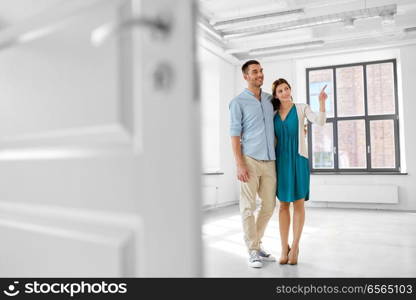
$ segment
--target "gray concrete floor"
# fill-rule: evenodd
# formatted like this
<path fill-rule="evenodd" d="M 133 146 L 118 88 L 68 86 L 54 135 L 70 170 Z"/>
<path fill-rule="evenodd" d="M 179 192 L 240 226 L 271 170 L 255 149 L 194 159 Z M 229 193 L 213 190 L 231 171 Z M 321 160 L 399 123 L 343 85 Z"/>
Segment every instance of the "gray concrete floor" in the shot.
<path fill-rule="evenodd" d="M 357 209 L 314 208 L 306 207 L 306 219 L 301 241 L 298 265 L 281 265 L 277 263 L 266 263 L 262 269 L 255 269 L 247 267 L 247 254 L 243 241 L 241 219 L 237 205 L 208 211 L 204 213 L 203 237 L 204 245 L 204 276 L 209 277 L 416 277 L 416 212 L 404 212 Z M 270 221 L 263 240 L 263 247 L 279 259 L 280 254 L 280 246 L 277 213 L 275 213 Z"/>

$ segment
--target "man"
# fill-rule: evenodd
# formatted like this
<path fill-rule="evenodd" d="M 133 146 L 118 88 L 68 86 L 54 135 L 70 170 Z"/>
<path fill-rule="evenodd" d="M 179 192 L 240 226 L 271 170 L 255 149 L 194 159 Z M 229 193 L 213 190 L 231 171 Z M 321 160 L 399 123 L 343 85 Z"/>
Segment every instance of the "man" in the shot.
<path fill-rule="evenodd" d="M 261 269 L 264 261 L 275 261 L 274 257 L 262 249 L 261 241 L 268 222 L 272 215 L 276 204 L 276 180 L 273 119 L 274 113 L 271 101 L 272 96 L 262 91 L 261 87 L 264 79 L 263 70 L 259 62 L 254 60 L 249 60 L 242 67 L 243 78 L 247 81 L 247 88 L 230 102 L 230 129 L 231 141 L 237 169 L 237 177 L 240 182 L 240 211 L 242 216 L 244 237 L 249 253 L 248 266 Z M 256 218 L 254 214 L 256 207 L 257 194 L 262 202 Z"/>

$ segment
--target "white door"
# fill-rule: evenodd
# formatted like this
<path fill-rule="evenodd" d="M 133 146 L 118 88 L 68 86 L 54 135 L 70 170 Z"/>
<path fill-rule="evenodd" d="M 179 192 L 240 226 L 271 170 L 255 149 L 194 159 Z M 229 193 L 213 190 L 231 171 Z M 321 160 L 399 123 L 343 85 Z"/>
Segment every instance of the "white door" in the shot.
<path fill-rule="evenodd" d="M 190 0 L 173 1 L 167 0 L 66 0 L 24 1 L 5 0 L 0 3 L 0 17 L 5 17 L 6 25 L 0 31 L 0 277 L 116 277 L 201 276 L 200 166 L 199 155 L 199 114 L 194 67 L 194 3 Z"/>

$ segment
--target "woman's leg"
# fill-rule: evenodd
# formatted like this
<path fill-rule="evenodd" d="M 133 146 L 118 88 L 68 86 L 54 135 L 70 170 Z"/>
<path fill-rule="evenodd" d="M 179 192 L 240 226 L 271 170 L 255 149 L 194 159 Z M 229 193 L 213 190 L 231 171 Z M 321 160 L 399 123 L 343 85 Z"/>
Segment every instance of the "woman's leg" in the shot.
<path fill-rule="evenodd" d="M 279 226 L 281 242 L 281 256 L 279 261 L 282 265 L 283 264 L 287 263 L 288 258 L 287 253 L 288 255 L 288 242 L 290 223 L 290 210 L 289 212 L 290 203 L 288 202 L 279 201 L 280 205 L 279 206 Z"/>
<path fill-rule="evenodd" d="M 299 244 L 304 224 L 305 220 L 305 218 L 304 199 L 300 199 L 293 202 L 294 207 L 293 222 L 293 240 L 289 257 L 289 263 L 297 264 L 297 259 L 299 248 Z"/>

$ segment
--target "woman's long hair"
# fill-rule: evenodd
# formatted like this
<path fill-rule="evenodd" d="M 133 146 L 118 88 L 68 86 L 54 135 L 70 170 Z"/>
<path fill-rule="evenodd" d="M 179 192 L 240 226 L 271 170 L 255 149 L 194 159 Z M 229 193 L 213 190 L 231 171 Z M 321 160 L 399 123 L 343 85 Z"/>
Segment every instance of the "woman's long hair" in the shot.
<path fill-rule="evenodd" d="M 275 111 L 279 111 L 280 107 L 280 101 L 276 96 L 276 87 L 282 84 L 287 84 L 290 89 L 291 89 L 291 87 L 289 83 L 285 79 L 281 78 L 280 78 L 276 80 L 275 80 L 272 85 L 272 94 L 273 98 L 272 101 L 273 107 Z"/>

